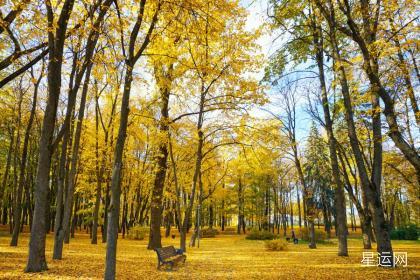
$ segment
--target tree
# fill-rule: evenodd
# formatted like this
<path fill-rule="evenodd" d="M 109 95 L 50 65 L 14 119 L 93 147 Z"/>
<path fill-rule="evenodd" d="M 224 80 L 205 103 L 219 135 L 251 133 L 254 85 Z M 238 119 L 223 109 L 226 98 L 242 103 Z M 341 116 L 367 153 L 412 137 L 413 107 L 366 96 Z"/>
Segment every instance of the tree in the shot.
<path fill-rule="evenodd" d="M 43 122 L 40 142 L 39 147 L 39 158 L 36 178 L 34 215 L 30 241 L 28 262 L 25 271 L 28 272 L 37 272 L 48 269 L 45 257 L 45 236 L 46 232 L 45 217 L 47 206 L 47 201 L 49 182 L 49 175 L 51 163 L 53 135 L 56 118 L 57 109 L 61 86 L 61 74 L 63 58 L 63 51 L 67 27 L 74 3 L 72 0 L 66 0 L 63 5 L 60 15 L 55 25 L 53 9 L 50 1 L 46 1 L 47 16 L 48 22 L 48 42 L 49 50 L 48 73 L 48 99 Z"/>

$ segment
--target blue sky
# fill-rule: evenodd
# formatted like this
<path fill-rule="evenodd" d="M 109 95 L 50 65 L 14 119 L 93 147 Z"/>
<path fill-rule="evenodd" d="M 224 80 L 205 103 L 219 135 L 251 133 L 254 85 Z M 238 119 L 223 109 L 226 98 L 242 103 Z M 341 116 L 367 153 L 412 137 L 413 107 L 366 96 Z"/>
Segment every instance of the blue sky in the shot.
<path fill-rule="evenodd" d="M 247 9 L 248 13 L 247 29 L 251 30 L 267 22 L 268 18 L 267 13 L 267 8 L 268 0 L 241 0 L 240 2 L 243 7 Z M 261 52 L 267 58 L 282 46 L 282 39 L 284 42 L 284 37 L 275 32 L 267 32 L 257 41 L 261 47 Z M 304 97 L 302 97 L 297 108 L 297 138 L 303 143 L 307 136 L 311 123 L 311 121 L 308 115 L 305 111 L 306 102 Z M 276 95 L 274 90 L 269 90 L 267 93 L 273 102 L 272 104 L 267 106 L 267 109 L 277 114 L 280 109 L 275 105 L 276 101 Z M 252 111 L 256 116 L 268 116 L 268 114 L 261 109 Z M 258 76 L 259 79 L 262 79 L 265 70 L 262 68 Z"/>

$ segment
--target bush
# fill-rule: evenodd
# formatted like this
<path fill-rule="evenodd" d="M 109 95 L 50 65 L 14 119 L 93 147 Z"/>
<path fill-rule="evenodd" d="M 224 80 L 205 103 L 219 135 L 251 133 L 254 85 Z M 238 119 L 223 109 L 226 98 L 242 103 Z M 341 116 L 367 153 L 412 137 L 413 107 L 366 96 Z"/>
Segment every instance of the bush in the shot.
<path fill-rule="evenodd" d="M 237 233 L 237 228 L 235 227 L 225 227 L 224 231 L 221 231 L 220 234 L 229 235 L 236 235 Z"/>
<path fill-rule="evenodd" d="M 132 228 L 130 228 L 128 233 L 127 236 L 128 239 L 139 240 L 143 240 L 148 232 L 149 232 L 149 228 L 148 227 L 144 227 L 136 226 Z"/>
<path fill-rule="evenodd" d="M 287 250 L 288 243 L 284 240 L 280 239 L 276 240 L 271 240 L 265 241 L 265 246 L 266 250 L 271 251 L 283 251 Z"/>
<path fill-rule="evenodd" d="M 392 230 L 390 235 L 392 240 L 418 240 L 419 232 L 419 228 L 414 224 L 410 224 L 405 226 Z"/>
<path fill-rule="evenodd" d="M 321 242 L 326 240 L 327 238 L 327 234 L 325 231 L 317 229 L 315 229 L 315 241 L 317 242 Z M 301 231 L 301 236 L 302 240 L 309 241 L 309 229 L 307 228 L 302 228 Z"/>
<path fill-rule="evenodd" d="M 276 238 L 276 235 L 268 231 L 263 230 L 263 231 L 256 230 L 254 229 L 247 234 L 246 239 L 251 240 L 272 240 Z"/>
<path fill-rule="evenodd" d="M 211 238 L 215 237 L 218 233 L 219 234 L 218 230 L 217 230 L 213 228 L 206 228 L 201 230 L 200 231 L 200 237 L 203 238 Z"/>

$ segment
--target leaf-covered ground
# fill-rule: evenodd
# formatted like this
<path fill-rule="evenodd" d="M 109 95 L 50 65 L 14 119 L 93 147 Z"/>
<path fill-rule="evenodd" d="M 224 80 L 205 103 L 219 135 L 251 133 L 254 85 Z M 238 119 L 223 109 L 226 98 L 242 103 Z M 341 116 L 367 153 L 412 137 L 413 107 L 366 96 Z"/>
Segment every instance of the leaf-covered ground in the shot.
<path fill-rule="evenodd" d="M 200 248 L 188 248 L 186 265 L 180 265 L 176 271 L 170 272 L 156 270 L 157 259 L 155 253 L 146 249 L 147 240 L 138 241 L 118 239 L 117 279 L 272 279 L 382 279 L 420 279 L 420 242 L 410 241 L 393 241 L 394 251 L 408 252 L 408 267 L 390 269 L 365 267 L 361 267 L 362 254 L 361 239 L 349 239 L 349 251 L 350 257 L 346 258 L 336 256 L 336 244 L 319 244 L 316 250 L 307 249 L 307 244 L 294 245 L 290 244 L 287 251 L 277 252 L 267 252 L 264 247 L 264 242 L 246 240 L 243 236 L 219 235 L 215 238 L 201 240 Z M 52 235 L 48 234 L 47 245 L 47 258 L 49 270 L 39 274 L 28 274 L 23 272 L 26 262 L 29 235 L 26 233 L 21 236 L 18 247 L 9 247 L 10 237 L 4 231 L 0 235 L 0 279 L 101 279 L 104 271 L 105 244 L 91 245 L 88 234 L 77 233 L 76 239 L 72 239 L 70 244 L 65 244 L 63 261 L 52 261 Z M 164 238 L 163 245 L 178 245 L 178 239 Z"/>

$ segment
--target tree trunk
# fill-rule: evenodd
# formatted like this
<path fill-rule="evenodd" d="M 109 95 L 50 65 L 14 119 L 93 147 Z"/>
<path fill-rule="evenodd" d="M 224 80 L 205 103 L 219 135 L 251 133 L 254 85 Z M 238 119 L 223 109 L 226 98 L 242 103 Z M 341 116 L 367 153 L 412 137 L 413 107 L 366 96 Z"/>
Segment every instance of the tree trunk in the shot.
<path fill-rule="evenodd" d="M 76 101 L 76 97 L 74 92 L 70 88 L 68 101 L 69 99 L 66 115 L 64 127 L 64 132 L 61 150 L 61 154 L 59 163 L 58 168 L 58 174 L 56 200 L 56 205 L 54 233 L 54 240 L 53 259 L 62 259 L 62 243 L 60 246 L 60 234 L 63 230 L 63 203 L 64 187 L 67 176 L 68 169 L 66 168 L 67 162 L 68 145 L 70 141 L 70 122 L 73 122 L 72 118 L 74 105 Z M 75 69 L 77 60 L 75 57 L 73 65 L 73 69 Z M 71 82 L 72 84 L 72 77 Z"/>
<path fill-rule="evenodd" d="M 34 84 L 34 91 L 31 110 L 30 115 L 26 129 L 24 139 L 23 148 L 20 166 L 19 185 L 18 184 L 17 196 L 16 200 L 17 204 L 15 206 L 16 211 L 15 212 L 16 214 L 14 218 L 15 223 L 14 226 L 11 243 L 10 246 L 17 246 L 18 242 L 19 229 L 21 222 L 21 206 L 22 196 L 24 185 L 28 183 L 25 178 L 26 168 L 28 153 L 28 149 L 30 134 L 32 127 L 35 115 L 36 110 L 37 98 L 39 85 L 42 79 L 42 69 L 41 74 L 38 80 Z M 26 208 L 30 208 L 30 204 L 26 203 Z M 30 194 L 27 191 L 26 195 Z M 29 201 L 27 198 L 27 202 Z"/>
<path fill-rule="evenodd" d="M 88 64 L 84 83 L 82 93 L 76 128 L 72 153 L 71 160 L 71 164 L 70 171 L 68 176 L 68 180 L 66 197 L 64 205 L 64 210 L 62 220 L 59 227 L 57 232 L 55 232 L 56 238 L 54 245 L 54 259 L 62 259 L 62 253 L 63 245 L 65 237 L 70 235 L 70 225 L 71 217 L 73 206 L 73 199 L 74 191 L 76 180 L 77 169 L 79 154 L 79 148 L 85 109 L 90 76 L 93 63 Z"/>
<path fill-rule="evenodd" d="M 167 136 L 169 128 L 169 102 L 170 92 L 171 72 L 172 64 L 169 67 L 168 73 L 155 67 L 155 77 L 160 88 L 161 100 L 161 117 L 159 131 L 164 137 L 159 146 L 159 151 L 157 155 L 157 164 L 153 190 L 151 200 L 151 212 L 150 229 L 148 249 L 162 248 L 160 228 L 162 223 L 162 204 L 164 187 L 167 168 L 168 151 Z"/>
<path fill-rule="evenodd" d="M 361 150 L 360 151 L 359 143 L 354 122 L 353 112 L 348 84 L 347 82 L 346 73 L 343 65 L 341 59 L 334 33 L 333 32 L 331 37 L 334 47 L 334 52 L 335 58 L 340 65 L 338 67 L 339 75 L 344 102 L 346 120 L 348 127 L 348 134 L 350 139 L 350 143 L 355 157 L 362 189 L 366 194 L 370 210 L 373 218 L 376 237 L 378 243 L 377 250 L 379 252 L 392 252 L 392 249 L 388 226 L 384 214 L 382 203 L 380 198 L 379 187 L 375 185 L 376 181 L 370 181 L 367 171 Z M 378 170 L 374 173 L 378 175 Z M 376 164 L 379 164 L 377 160 Z"/>
<path fill-rule="evenodd" d="M 37 170 L 35 191 L 34 195 L 35 201 L 34 216 L 29 245 L 29 253 L 27 265 L 25 271 L 28 272 L 39 272 L 47 269 L 47 265 L 45 257 L 46 227 L 46 211 L 48 207 L 49 175 L 53 150 L 52 142 L 54 133 L 58 103 L 61 87 L 61 75 L 64 43 L 65 39 L 68 21 L 73 8 L 74 0 L 66 0 L 63 5 L 58 23 L 56 28 L 54 28 L 53 12 L 49 2 L 47 2 L 48 26 L 50 30 L 48 35 L 49 53 L 50 53 L 48 67 L 48 92 L 47 103 L 44 116 L 39 147 L 39 157 Z M 55 30 L 55 35 L 52 31 Z"/>
<path fill-rule="evenodd" d="M 12 155 L 13 155 L 15 137 L 14 139 L 14 129 L 11 129 L 10 136 L 10 141 L 8 150 L 7 154 L 6 163 L 4 174 L 2 180 L 2 185 L 0 191 L 1 191 L 0 202 L 2 202 L 3 206 L 3 214 L 2 216 L 3 220 L 2 224 L 5 225 L 7 222 L 7 203 L 6 206 L 4 204 L 6 200 L 7 194 L 5 191 L 7 189 L 7 185 L 8 181 L 10 168 L 11 164 Z"/>
<path fill-rule="evenodd" d="M 106 254 L 106 258 L 105 279 L 115 279 L 117 242 L 120 207 L 121 181 L 121 177 L 123 161 L 123 154 L 128 123 L 129 105 L 130 94 L 133 77 L 132 77 L 134 62 L 132 62 L 127 65 L 121 106 L 120 121 L 118 134 L 114 157 L 114 163 L 111 184 L 111 199 L 108 211 L 107 239 Z"/>
<path fill-rule="evenodd" d="M 302 228 L 302 222 L 301 207 L 299 191 L 298 185 L 296 182 L 296 192 L 297 198 L 298 210 L 298 214 L 299 228 Z"/>
<path fill-rule="evenodd" d="M 345 198 L 343 183 L 340 177 L 340 173 L 337 156 L 336 140 L 335 139 L 333 129 L 333 123 L 330 112 L 328 97 L 325 79 L 324 64 L 324 49 L 322 37 L 321 28 L 314 23 L 314 44 L 316 47 L 316 59 L 318 67 L 320 84 L 321 85 L 322 105 L 324 114 L 325 126 L 328 137 L 328 142 L 331 165 L 332 175 L 336 189 L 335 190 L 335 204 L 337 223 L 336 233 L 338 238 L 338 256 L 348 256 L 347 241 L 347 222 Z"/>
<path fill-rule="evenodd" d="M 96 140 L 95 144 L 96 166 L 97 184 L 96 188 L 95 203 L 93 215 L 92 236 L 91 240 L 91 244 L 97 244 L 97 231 L 98 225 L 99 211 L 101 196 L 102 182 L 103 174 L 103 170 L 102 166 L 99 166 L 99 142 L 98 129 L 99 129 L 98 96 L 96 96 L 95 113 L 95 124 Z"/>

